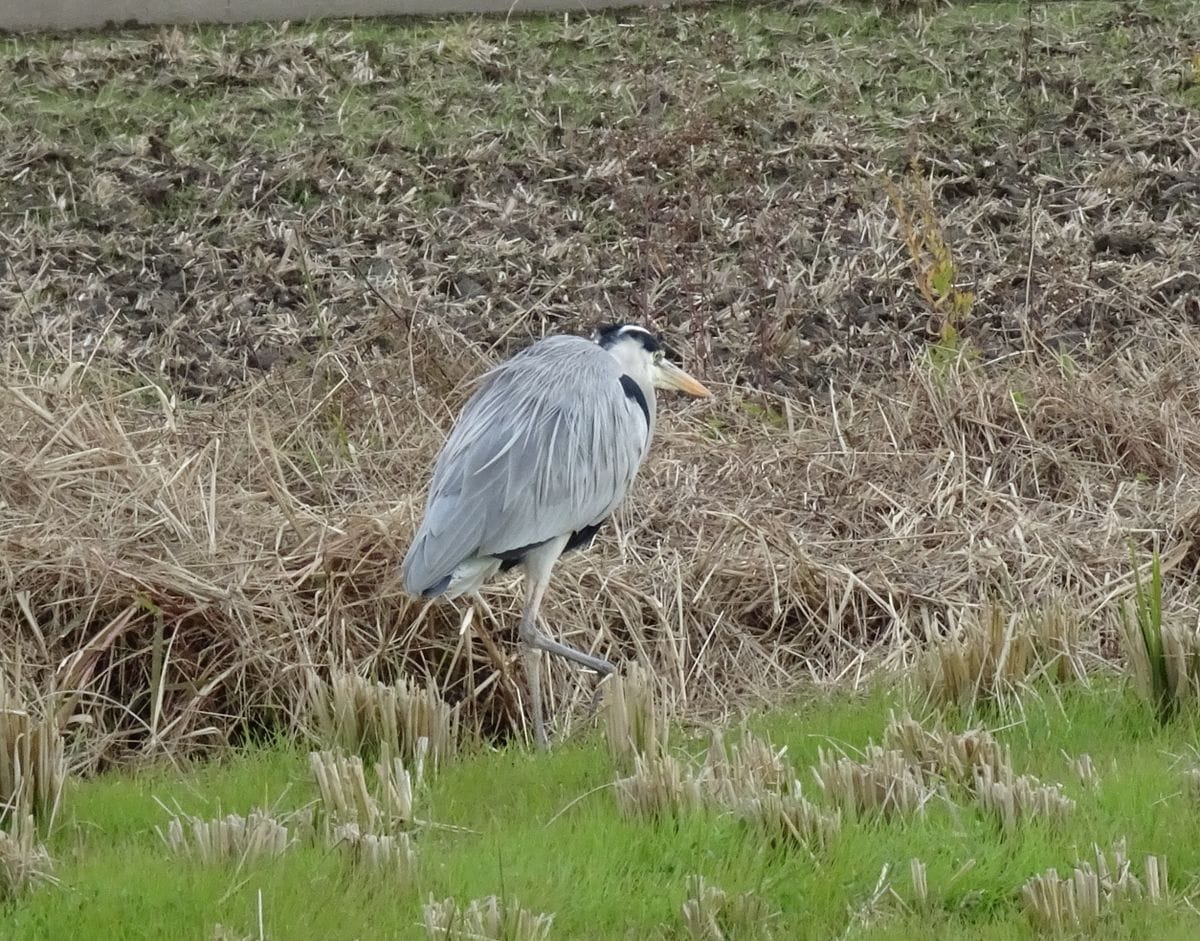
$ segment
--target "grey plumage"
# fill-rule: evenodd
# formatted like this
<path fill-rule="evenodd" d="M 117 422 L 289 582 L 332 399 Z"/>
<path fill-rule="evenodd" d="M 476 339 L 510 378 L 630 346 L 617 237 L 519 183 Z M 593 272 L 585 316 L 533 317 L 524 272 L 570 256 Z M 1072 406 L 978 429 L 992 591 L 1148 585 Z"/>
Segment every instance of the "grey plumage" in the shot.
<path fill-rule="evenodd" d="M 489 372 L 460 415 L 435 464 L 425 514 L 403 564 L 405 588 L 412 595 L 453 597 L 476 591 L 500 569 L 520 565 L 527 574 L 526 603 L 519 634 L 526 649 L 537 742 L 545 745 L 540 690 L 540 651 L 550 651 L 605 674 L 613 665 L 548 638 L 536 626 L 537 612 L 554 563 L 565 549 L 587 542 L 623 500 L 649 450 L 656 416 L 655 385 L 707 396 L 704 387 L 666 359 L 657 338 L 637 325 L 616 325 L 599 332 L 596 343 L 579 337 L 557 337 L 541 340 Z"/>
<path fill-rule="evenodd" d="M 585 338 L 563 336 L 540 341 L 488 373 L 456 423 L 435 465 L 424 521 L 407 556 L 404 569 L 405 587 L 412 594 L 425 594 L 465 563 L 495 559 L 497 569 L 504 554 L 603 522 L 622 501 L 648 451 L 654 417 L 652 389 L 648 394 L 649 419 L 621 384 L 622 371 L 615 358 Z M 454 585 L 443 593 L 453 596 L 472 589 L 470 584 Z"/>

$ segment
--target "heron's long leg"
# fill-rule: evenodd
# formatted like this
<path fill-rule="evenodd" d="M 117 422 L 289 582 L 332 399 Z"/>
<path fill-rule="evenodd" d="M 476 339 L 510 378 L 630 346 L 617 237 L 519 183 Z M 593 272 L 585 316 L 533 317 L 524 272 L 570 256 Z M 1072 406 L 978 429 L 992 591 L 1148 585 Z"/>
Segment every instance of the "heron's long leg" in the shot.
<path fill-rule="evenodd" d="M 535 737 L 538 746 L 544 748 L 546 744 L 541 683 L 541 651 L 555 654 L 605 675 L 614 672 L 615 667 L 607 661 L 590 655 L 552 639 L 537 628 L 537 617 L 541 601 L 548 585 L 552 568 L 567 540 L 563 537 L 529 553 L 524 560 L 526 575 L 526 599 L 519 631 L 530 687 Z"/>
<path fill-rule="evenodd" d="M 526 644 L 523 653 L 524 662 L 531 692 L 532 708 L 532 720 L 534 728 L 534 737 L 537 748 L 545 750 L 547 746 L 541 691 L 541 682 L 542 652 L 534 647 Z"/>
<path fill-rule="evenodd" d="M 549 581 L 554 558 L 548 560 L 538 559 L 526 563 L 526 595 L 524 608 L 519 628 L 519 634 L 530 692 L 535 743 L 539 749 L 547 748 L 541 684 L 541 664 L 542 650 L 537 641 L 542 636 L 535 625 L 541 601 Z"/>
<path fill-rule="evenodd" d="M 615 666 L 608 661 L 585 653 L 570 646 L 554 640 L 534 628 L 535 632 L 533 636 L 527 639 L 527 643 L 536 648 L 557 655 L 586 667 L 604 675 L 612 674 L 615 670 Z"/>

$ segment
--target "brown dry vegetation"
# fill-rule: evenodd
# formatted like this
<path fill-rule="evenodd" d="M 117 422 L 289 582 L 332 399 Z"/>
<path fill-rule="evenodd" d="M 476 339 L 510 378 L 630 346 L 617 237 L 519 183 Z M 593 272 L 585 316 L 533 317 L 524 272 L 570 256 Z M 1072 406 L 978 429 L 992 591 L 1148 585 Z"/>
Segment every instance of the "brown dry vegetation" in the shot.
<path fill-rule="evenodd" d="M 719 393 L 704 405 L 665 404 L 659 441 L 632 498 L 595 549 L 561 564 L 544 614 L 555 629 L 614 658 L 646 661 L 695 715 L 912 657 L 988 602 L 1008 613 L 1066 608 L 1078 619 L 1080 656 L 1112 654 L 1116 602 L 1131 589 L 1130 551 L 1162 550 L 1174 617 L 1195 619 L 1200 450 L 1200 128 L 1194 54 L 1200 35 L 1196 5 L 1167 2 L 1055 4 L 1029 14 L 996 4 L 873 10 L 790 4 L 555 19 L 119 33 L 67 39 L 6 39 L 0 47 L 0 309 L 5 313 L 0 455 L 0 608 L 7 662 L 30 698 L 46 696 L 104 754 L 218 742 L 293 725 L 313 670 L 340 664 L 371 675 L 431 675 L 488 731 L 520 727 L 522 687 L 512 648 L 516 587 L 500 584 L 463 634 L 465 607 L 416 605 L 401 594 L 397 568 L 422 501 L 427 468 L 474 375 L 536 335 L 638 318 L 661 330 Z M 592 695 L 574 672 L 554 668 L 560 726 Z"/>

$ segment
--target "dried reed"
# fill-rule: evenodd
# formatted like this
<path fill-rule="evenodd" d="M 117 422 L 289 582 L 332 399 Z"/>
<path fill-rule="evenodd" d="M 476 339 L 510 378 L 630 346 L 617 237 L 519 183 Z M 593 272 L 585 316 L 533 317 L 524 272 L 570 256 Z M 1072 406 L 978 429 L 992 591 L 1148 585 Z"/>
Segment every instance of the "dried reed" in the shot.
<path fill-rule="evenodd" d="M 374 766 L 376 785 L 374 791 L 368 784 L 361 756 L 328 751 L 310 753 L 309 762 L 319 797 L 315 820 L 318 830 L 323 830 L 330 836 L 341 827 L 352 825 L 364 834 L 391 835 L 410 830 L 419 822 L 414 814 L 414 791 L 422 785 L 420 760 L 414 773 L 409 771 L 398 756 L 392 756 L 385 745 L 379 761 Z"/>
<path fill-rule="evenodd" d="M 975 786 L 976 801 L 982 810 L 994 816 L 1005 831 L 1011 831 L 1032 820 L 1040 820 L 1052 825 L 1063 820 L 1075 811 L 1075 801 L 1064 795 L 1059 785 L 1042 784 L 1034 777 L 1027 775 L 1015 776 L 1010 768 L 997 772 L 985 765 L 977 770 Z"/>
<path fill-rule="evenodd" d="M 893 714 L 884 732 L 883 743 L 885 748 L 898 750 L 912 763 L 920 767 L 925 774 L 938 776 L 951 783 L 973 787 L 978 770 L 987 766 L 996 776 L 1005 773 L 1011 768 L 1010 751 L 985 730 L 970 730 L 960 733 L 937 729 L 927 729 L 907 714 L 897 717 Z"/>
<path fill-rule="evenodd" d="M 783 757 L 784 751 L 753 735 L 745 735 L 741 742 L 727 746 L 720 730 L 713 730 L 703 763 L 698 766 L 665 751 L 655 755 L 633 754 L 633 773 L 615 780 L 615 793 L 622 812 L 631 817 L 652 817 L 684 810 L 734 807 L 745 801 L 770 793 L 787 793 L 793 781 L 793 772 Z"/>
<path fill-rule="evenodd" d="M 755 796 L 744 796 L 732 803 L 732 810 L 738 817 L 754 825 L 762 835 L 770 841 L 796 844 L 815 854 L 825 851 L 832 845 L 841 829 L 841 811 L 818 807 L 804 797 L 798 782 L 794 782 L 791 791 L 780 793 L 767 791 Z"/>
<path fill-rule="evenodd" d="M 388 834 L 364 833 L 356 823 L 345 823 L 334 828 L 331 835 L 332 844 L 343 852 L 348 861 L 354 865 L 385 872 L 391 880 L 408 881 L 412 879 L 416 865 L 416 853 L 410 834 L 403 832 Z"/>
<path fill-rule="evenodd" d="M 635 756 L 654 757 L 665 753 L 669 741 L 670 727 L 670 716 L 664 700 L 656 692 L 654 675 L 639 664 L 632 663 L 610 678 L 606 684 L 605 732 L 610 755 L 619 767 L 629 768 Z"/>
<path fill-rule="evenodd" d="M 15 684 L 0 669 L 0 824 L 10 818 L 22 820 L 29 814 L 47 828 L 52 825 L 58 810 L 67 773 L 64 739 L 60 731 L 57 716 L 53 710 L 38 712 L 26 705 Z"/>

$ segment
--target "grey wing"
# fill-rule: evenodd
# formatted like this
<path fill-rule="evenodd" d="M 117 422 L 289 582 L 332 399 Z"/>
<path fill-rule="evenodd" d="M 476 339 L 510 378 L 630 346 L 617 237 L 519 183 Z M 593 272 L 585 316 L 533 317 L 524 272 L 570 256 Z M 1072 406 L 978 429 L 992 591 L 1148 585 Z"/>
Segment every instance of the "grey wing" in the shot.
<path fill-rule="evenodd" d="M 404 579 L 409 593 L 420 594 L 452 573 L 460 563 L 478 556 L 499 556 L 595 525 L 607 517 L 622 500 L 649 448 L 650 428 L 642 409 L 624 393 L 619 365 L 605 350 L 582 338 L 562 337 L 544 340 L 493 370 L 461 414 L 436 464 L 425 515 L 404 563 Z"/>

